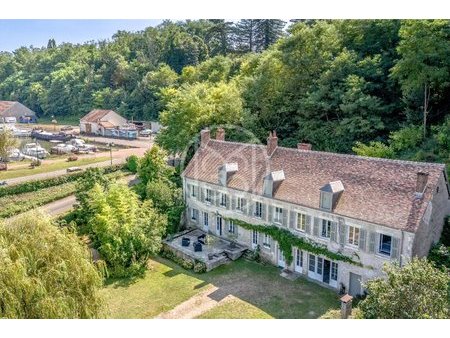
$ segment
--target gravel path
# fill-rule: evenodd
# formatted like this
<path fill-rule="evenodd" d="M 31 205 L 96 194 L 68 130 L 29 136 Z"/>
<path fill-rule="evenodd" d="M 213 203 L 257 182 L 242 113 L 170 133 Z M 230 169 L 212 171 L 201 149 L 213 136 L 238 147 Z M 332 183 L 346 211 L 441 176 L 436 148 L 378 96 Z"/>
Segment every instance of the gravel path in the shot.
<path fill-rule="evenodd" d="M 211 285 L 210 287 L 177 306 L 173 309 L 169 311 L 162 313 L 155 317 L 157 319 L 192 319 L 197 317 L 215 307 L 226 302 L 233 300 L 236 297 L 229 295 L 219 301 L 216 300 L 210 297 L 210 295 L 218 290 L 218 287 Z"/>

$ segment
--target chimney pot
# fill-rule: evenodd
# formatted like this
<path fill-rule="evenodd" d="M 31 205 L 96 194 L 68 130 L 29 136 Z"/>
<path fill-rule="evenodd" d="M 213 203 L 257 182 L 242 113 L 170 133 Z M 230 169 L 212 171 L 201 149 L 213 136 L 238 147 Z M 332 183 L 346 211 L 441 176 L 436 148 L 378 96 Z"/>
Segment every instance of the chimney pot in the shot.
<path fill-rule="evenodd" d="M 209 141 L 210 139 L 210 131 L 209 129 L 205 129 L 201 131 L 201 141 L 200 145 L 201 147 L 205 147 Z"/>
<path fill-rule="evenodd" d="M 225 130 L 222 128 L 218 128 L 216 132 L 216 140 L 221 141 L 225 141 Z"/>
<path fill-rule="evenodd" d="M 272 131 L 274 132 L 269 132 L 269 136 L 267 139 L 267 155 L 270 156 L 271 156 L 276 149 L 278 145 L 278 138 L 276 135 L 276 131 Z"/>
<path fill-rule="evenodd" d="M 297 146 L 298 150 L 308 151 L 312 150 L 312 145 L 308 143 L 298 143 Z"/>

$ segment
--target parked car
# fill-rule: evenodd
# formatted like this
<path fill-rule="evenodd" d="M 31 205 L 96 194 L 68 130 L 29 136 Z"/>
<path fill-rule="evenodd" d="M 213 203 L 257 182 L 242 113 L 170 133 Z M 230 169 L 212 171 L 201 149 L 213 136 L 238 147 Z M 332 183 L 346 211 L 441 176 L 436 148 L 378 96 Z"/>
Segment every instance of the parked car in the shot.
<path fill-rule="evenodd" d="M 66 169 L 68 170 L 67 171 L 68 173 L 80 171 L 83 169 L 79 167 L 70 167 Z"/>
<path fill-rule="evenodd" d="M 152 130 L 150 129 L 143 129 L 145 130 L 141 130 L 139 133 L 139 135 L 143 137 L 147 137 L 151 136 L 152 132 Z"/>
<path fill-rule="evenodd" d="M 62 129 L 59 130 L 64 131 L 72 131 L 74 128 L 71 126 L 67 125 L 60 128 Z"/>

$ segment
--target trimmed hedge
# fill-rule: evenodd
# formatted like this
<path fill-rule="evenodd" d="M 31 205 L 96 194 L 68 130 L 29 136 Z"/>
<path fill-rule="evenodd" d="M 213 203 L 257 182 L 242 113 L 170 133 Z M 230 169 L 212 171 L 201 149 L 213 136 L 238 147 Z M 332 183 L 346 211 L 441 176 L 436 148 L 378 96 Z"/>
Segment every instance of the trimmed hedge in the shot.
<path fill-rule="evenodd" d="M 85 175 L 85 171 L 79 172 L 46 179 L 30 181 L 23 183 L 15 185 L 2 187 L 0 189 L 0 197 L 32 192 L 42 189 L 51 187 L 75 181 Z M 124 170 L 124 165 L 122 164 L 115 165 L 102 168 L 105 174 L 111 173 L 120 170 Z"/>

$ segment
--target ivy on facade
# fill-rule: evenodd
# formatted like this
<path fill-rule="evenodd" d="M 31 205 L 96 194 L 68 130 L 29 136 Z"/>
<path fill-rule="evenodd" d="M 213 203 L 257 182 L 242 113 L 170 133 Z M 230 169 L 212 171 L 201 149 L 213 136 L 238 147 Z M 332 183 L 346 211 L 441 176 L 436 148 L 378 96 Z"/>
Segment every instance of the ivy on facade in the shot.
<path fill-rule="evenodd" d="M 292 264 L 293 258 L 292 249 L 295 247 L 313 254 L 323 256 L 335 261 L 340 261 L 359 266 L 362 266 L 362 264 L 343 254 L 330 251 L 325 247 L 318 245 L 303 238 L 296 236 L 286 229 L 280 228 L 274 225 L 254 225 L 237 219 L 229 218 L 225 218 L 230 221 L 231 221 L 236 225 L 248 230 L 254 230 L 268 235 L 278 242 L 279 247 L 282 252 L 285 259 L 288 264 Z"/>

